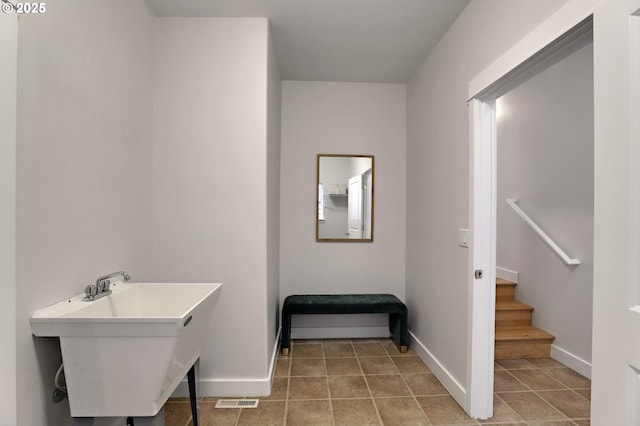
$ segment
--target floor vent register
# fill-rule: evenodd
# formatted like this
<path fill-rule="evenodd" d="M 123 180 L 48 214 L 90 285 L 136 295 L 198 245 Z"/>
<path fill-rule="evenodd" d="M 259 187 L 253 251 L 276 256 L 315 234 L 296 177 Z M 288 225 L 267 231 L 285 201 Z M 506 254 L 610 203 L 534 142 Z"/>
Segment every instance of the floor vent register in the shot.
<path fill-rule="evenodd" d="M 219 399 L 216 404 L 214 408 L 258 408 L 259 399 Z"/>

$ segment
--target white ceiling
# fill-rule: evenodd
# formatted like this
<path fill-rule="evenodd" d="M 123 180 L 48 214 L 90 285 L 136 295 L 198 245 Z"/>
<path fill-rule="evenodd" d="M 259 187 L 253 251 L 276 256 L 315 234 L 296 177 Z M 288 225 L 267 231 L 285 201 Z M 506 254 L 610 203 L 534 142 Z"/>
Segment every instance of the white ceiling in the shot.
<path fill-rule="evenodd" d="M 405 83 L 465 7 L 470 0 L 182 0 L 144 0 L 157 17 L 265 17 L 269 20 L 282 80 L 383 82 L 388 83 Z"/>

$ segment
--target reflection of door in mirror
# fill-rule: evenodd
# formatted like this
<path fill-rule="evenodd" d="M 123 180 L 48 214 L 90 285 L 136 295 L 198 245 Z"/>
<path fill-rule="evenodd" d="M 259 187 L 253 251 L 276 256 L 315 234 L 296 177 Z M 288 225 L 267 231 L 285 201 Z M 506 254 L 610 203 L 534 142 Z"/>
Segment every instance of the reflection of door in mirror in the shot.
<path fill-rule="evenodd" d="M 348 239 L 363 239 L 363 216 L 362 212 L 363 202 L 362 179 L 362 175 L 352 177 L 348 179 Z"/>
<path fill-rule="evenodd" d="M 371 210 L 372 206 L 371 201 L 371 182 L 372 176 L 371 169 L 367 169 L 363 174 L 349 178 L 348 183 L 348 239 L 371 239 Z"/>
<path fill-rule="evenodd" d="M 316 221 L 316 237 L 318 241 L 372 241 L 373 217 L 373 156 L 351 155 L 318 155 L 318 180 L 317 184 L 318 206 Z"/>
<path fill-rule="evenodd" d="M 372 237 L 372 191 L 373 186 L 372 177 L 372 169 L 369 169 L 363 173 L 363 210 L 364 208 L 363 217 L 363 239 L 371 239 Z"/>

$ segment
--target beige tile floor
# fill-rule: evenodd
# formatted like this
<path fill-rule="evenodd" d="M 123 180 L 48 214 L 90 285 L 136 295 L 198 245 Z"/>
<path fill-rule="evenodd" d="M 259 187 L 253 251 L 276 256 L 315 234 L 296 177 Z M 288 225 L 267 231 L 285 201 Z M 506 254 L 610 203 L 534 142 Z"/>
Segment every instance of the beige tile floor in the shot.
<path fill-rule="evenodd" d="M 494 418 L 483 421 L 470 419 L 412 349 L 402 355 L 389 339 L 332 339 L 328 340 L 295 340 L 289 358 L 279 355 L 271 397 L 261 398 L 257 409 L 214 409 L 217 398 L 202 398 L 200 407 L 201 425 L 304 425 L 309 426 L 332 425 L 398 425 L 511 425 L 582 426 L 589 425 L 590 395 L 590 381 L 551 359 L 516 360 L 498 361 L 495 366 Z M 192 425 L 188 400 L 169 400 L 165 408 L 166 426 L 188 426 Z"/>

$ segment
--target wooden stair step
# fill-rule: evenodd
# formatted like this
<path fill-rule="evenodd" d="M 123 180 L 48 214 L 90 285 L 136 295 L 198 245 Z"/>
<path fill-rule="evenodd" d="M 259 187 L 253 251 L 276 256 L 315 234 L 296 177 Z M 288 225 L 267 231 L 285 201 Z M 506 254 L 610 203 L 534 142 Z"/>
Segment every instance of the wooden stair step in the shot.
<path fill-rule="evenodd" d="M 496 327 L 509 327 L 532 326 L 532 313 L 534 308 L 523 303 L 513 300 L 506 301 L 497 301 L 496 306 L 495 323 Z"/>
<path fill-rule="evenodd" d="M 507 301 L 496 301 L 496 310 L 507 311 L 517 311 L 519 310 L 532 311 L 535 309 L 530 306 L 515 300 L 511 300 Z"/>
<path fill-rule="evenodd" d="M 500 278 L 496 278 L 496 301 L 506 301 L 514 299 L 515 288 L 516 284 L 512 282 Z"/>
<path fill-rule="evenodd" d="M 531 326 L 526 327 L 497 327 L 495 331 L 495 338 L 496 342 L 509 341 L 547 341 L 552 342 L 555 338 L 554 336 L 538 328 Z"/>
<path fill-rule="evenodd" d="M 495 329 L 495 343 L 494 356 L 495 360 L 508 359 L 533 358 L 541 358 L 550 356 L 551 345 L 554 339 L 554 336 L 540 329 L 533 327 L 506 327 Z"/>

